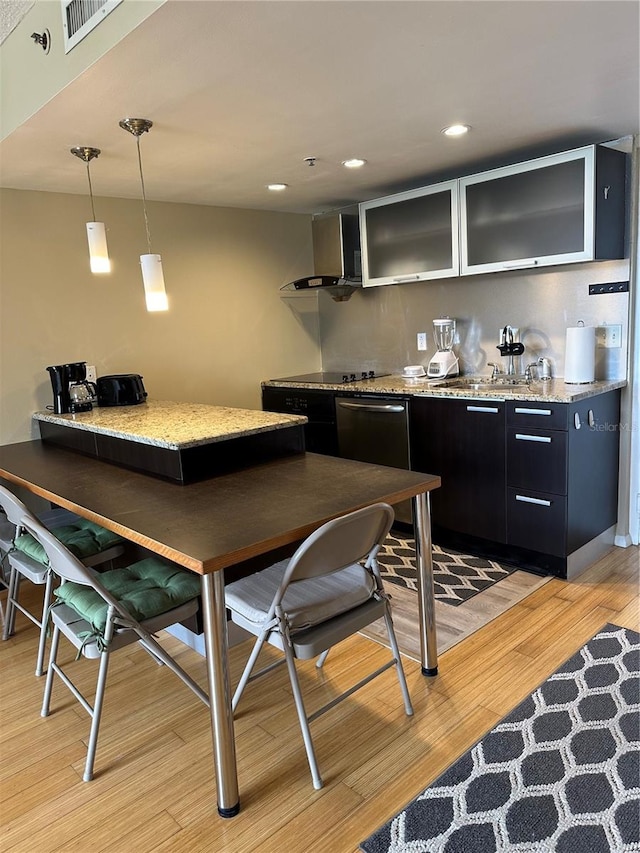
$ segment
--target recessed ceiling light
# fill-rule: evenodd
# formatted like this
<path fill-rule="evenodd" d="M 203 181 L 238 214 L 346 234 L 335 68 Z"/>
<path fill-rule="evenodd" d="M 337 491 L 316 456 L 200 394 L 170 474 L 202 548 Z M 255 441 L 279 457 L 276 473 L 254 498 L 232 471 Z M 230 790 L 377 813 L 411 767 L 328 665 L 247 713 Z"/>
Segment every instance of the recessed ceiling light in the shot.
<path fill-rule="evenodd" d="M 469 132 L 471 128 L 469 125 L 461 124 L 453 124 L 453 125 L 446 127 L 441 131 L 444 135 L 448 136 L 453 137 L 461 136 Z"/>
<path fill-rule="evenodd" d="M 267 189 L 271 191 L 276 191 L 276 192 L 285 190 L 289 186 L 285 183 L 273 183 L 268 185 L 267 184 Z"/>
<path fill-rule="evenodd" d="M 347 168 L 354 169 L 364 166 L 368 162 L 364 159 L 358 158 L 353 158 L 342 161 L 342 165 Z"/>

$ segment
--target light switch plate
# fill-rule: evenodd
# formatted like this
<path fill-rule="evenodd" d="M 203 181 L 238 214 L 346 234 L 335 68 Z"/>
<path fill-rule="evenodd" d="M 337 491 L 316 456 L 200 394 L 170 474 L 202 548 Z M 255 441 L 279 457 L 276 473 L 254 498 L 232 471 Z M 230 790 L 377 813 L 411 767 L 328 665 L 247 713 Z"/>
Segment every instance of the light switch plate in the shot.
<path fill-rule="evenodd" d="M 622 328 L 621 324 L 608 324 L 598 327 L 597 326 L 596 335 L 597 346 L 604 348 L 621 348 L 621 340 Z"/>
<path fill-rule="evenodd" d="M 417 333 L 417 349 L 420 351 L 426 351 L 427 347 L 427 337 L 426 332 Z"/>
<path fill-rule="evenodd" d="M 96 370 L 95 366 L 91 365 L 86 365 L 86 379 L 87 381 L 95 383 L 97 378 Z"/>

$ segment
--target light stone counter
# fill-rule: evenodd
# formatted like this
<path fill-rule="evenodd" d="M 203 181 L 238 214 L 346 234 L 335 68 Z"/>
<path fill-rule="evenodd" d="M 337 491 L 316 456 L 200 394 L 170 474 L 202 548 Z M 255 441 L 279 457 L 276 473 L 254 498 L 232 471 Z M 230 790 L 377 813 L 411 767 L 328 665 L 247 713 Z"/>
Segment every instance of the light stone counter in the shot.
<path fill-rule="evenodd" d="M 366 380 L 336 384 L 316 384 L 275 380 L 263 382 L 263 386 L 301 388 L 313 390 L 326 390 L 358 393 L 394 394 L 439 397 L 510 400 L 571 403 L 627 386 L 625 380 L 601 380 L 585 384 L 566 384 L 561 378 L 540 382 L 533 382 L 525 389 L 516 389 L 496 383 L 492 388 L 482 390 L 465 388 L 445 387 L 442 383 L 447 380 L 407 379 L 400 375 L 390 375 Z M 486 384 L 489 380 L 488 376 L 465 376 L 460 378 L 469 382 L 477 381 Z"/>
<path fill-rule="evenodd" d="M 307 418 L 303 416 L 282 414 L 193 403 L 183 403 L 153 400 L 138 405 L 114 407 L 94 407 L 92 411 L 73 414 L 57 414 L 47 411 L 36 412 L 33 416 L 35 420 L 173 450 L 182 450 L 188 448 L 306 424 Z"/>

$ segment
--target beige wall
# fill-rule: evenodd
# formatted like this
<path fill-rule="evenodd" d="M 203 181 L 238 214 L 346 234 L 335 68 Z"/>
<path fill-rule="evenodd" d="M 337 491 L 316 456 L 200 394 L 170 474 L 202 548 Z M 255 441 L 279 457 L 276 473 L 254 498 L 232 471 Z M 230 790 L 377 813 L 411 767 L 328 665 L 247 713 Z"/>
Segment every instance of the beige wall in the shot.
<path fill-rule="evenodd" d="M 64 54 L 64 33 L 60 0 L 38 0 L 6 39 L 0 52 L 0 88 L 2 103 L 2 117 L 1 138 L 6 137 L 37 111 L 68 84 L 83 72 L 163 4 L 166 0 L 127 0 L 118 6 L 86 37 L 77 44 L 68 54 Z M 51 45 L 48 54 L 29 40 L 32 32 L 42 33 L 47 28 L 51 36 Z"/>
<path fill-rule="evenodd" d="M 102 278 L 89 273 L 85 224 L 91 210 L 87 197 L 13 190 L 0 190 L 0 444 L 32 438 L 31 413 L 52 403 L 47 365 L 82 360 L 97 366 L 98 375 L 133 372 L 142 374 L 150 398 L 260 408 L 260 382 L 264 379 L 321 368 L 317 311 L 292 311 L 290 300 L 280 299 L 280 286 L 307 273 L 313 264 L 309 216 L 159 203 L 148 203 L 153 251 L 161 253 L 171 310 L 165 314 L 148 314 L 145 309 L 138 255 L 147 251 L 141 201 L 96 198 L 96 212 L 106 222 L 113 273 Z"/>

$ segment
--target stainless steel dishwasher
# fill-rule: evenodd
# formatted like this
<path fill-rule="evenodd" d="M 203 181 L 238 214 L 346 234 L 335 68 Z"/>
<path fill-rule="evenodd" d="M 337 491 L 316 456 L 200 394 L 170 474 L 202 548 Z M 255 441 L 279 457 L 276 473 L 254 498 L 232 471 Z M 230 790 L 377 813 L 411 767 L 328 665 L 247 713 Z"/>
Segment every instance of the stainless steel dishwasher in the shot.
<path fill-rule="evenodd" d="M 335 396 L 335 402 L 339 457 L 409 470 L 410 466 L 409 445 L 409 399 L 400 397 L 346 396 Z M 411 500 L 394 505 L 397 521 L 412 524 Z"/>

